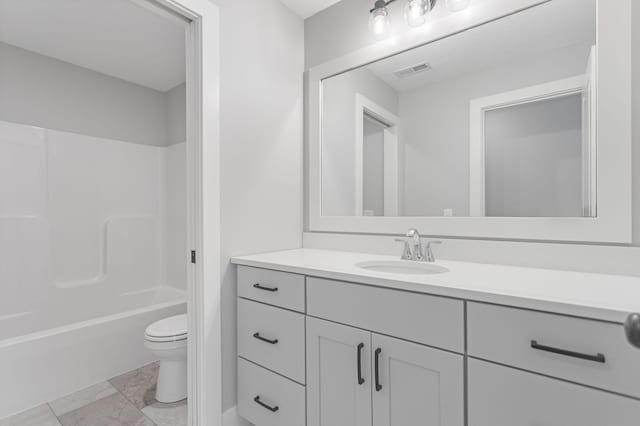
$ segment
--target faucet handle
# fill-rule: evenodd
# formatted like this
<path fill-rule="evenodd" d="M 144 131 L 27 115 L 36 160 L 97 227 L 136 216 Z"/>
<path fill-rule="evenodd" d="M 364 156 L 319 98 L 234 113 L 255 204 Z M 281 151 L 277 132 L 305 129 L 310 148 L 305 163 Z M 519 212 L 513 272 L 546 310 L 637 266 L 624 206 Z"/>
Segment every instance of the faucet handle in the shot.
<path fill-rule="evenodd" d="M 410 245 L 410 240 L 407 238 L 395 238 L 395 241 L 398 242 L 404 243 L 403 252 L 402 256 L 401 257 L 402 260 L 409 260 L 413 257 L 412 256 Z"/>
<path fill-rule="evenodd" d="M 435 244 L 441 244 L 444 242 L 440 240 L 427 240 L 426 243 L 424 253 L 424 261 L 432 263 L 436 261 L 435 256 L 432 249 L 432 245 Z"/>

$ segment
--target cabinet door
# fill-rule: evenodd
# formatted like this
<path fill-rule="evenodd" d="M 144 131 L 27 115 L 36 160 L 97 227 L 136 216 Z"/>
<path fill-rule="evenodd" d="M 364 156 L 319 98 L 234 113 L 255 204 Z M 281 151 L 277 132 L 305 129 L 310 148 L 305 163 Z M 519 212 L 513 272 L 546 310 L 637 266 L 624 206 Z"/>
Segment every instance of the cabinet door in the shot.
<path fill-rule="evenodd" d="M 598 390 L 474 359 L 469 359 L 469 426 L 637 426 L 640 422 L 640 401 Z"/>
<path fill-rule="evenodd" d="M 380 335 L 373 334 L 372 339 L 373 360 L 372 365 L 373 389 L 373 426 L 464 426 L 464 364 L 462 356 Z"/>
<path fill-rule="evenodd" d="M 371 358 L 370 343 L 371 336 L 369 332 L 308 317 L 307 322 L 307 426 L 371 426 L 371 389 L 370 362 Z"/>

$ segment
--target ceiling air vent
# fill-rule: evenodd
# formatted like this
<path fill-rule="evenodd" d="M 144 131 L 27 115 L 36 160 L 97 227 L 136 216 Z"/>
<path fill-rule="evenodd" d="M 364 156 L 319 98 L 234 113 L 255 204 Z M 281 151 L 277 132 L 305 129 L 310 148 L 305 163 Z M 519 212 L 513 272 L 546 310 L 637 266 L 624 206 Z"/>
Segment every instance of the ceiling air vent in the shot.
<path fill-rule="evenodd" d="M 432 68 L 429 63 L 423 63 L 416 65 L 403 69 L 394 72 L 393 74 L 397 77 L 401 79 L 407 78 L 414 75 L 431 70 Z"/>

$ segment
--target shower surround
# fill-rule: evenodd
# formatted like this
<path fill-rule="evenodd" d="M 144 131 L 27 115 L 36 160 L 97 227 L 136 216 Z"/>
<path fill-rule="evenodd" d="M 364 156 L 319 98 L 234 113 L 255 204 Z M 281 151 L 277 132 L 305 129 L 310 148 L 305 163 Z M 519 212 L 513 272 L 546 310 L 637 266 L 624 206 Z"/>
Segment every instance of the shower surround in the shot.
<path fill-rule="evenodd" d="M 0 403 L 0 418 L 82 388 L 153 361 L 143 346 L 143 331 L 147 324 L 163 317 L 186 312 L 186 143 L 157 147 L 40 128 L 0 121 L 0 280 L 3 295 L 0 299 L 0 393 L 7 396 Z"/>

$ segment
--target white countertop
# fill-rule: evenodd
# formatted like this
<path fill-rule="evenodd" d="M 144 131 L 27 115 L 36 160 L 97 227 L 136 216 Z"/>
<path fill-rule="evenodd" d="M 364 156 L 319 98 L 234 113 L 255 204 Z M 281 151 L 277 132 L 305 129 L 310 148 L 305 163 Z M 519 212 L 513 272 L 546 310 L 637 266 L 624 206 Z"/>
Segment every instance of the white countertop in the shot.
<path fill-rule="evenodd" d="M 358 262 L 382 260 L 398 260 L 398 257 L 317 249 L 297 249 L 232 258 L 232 263 L 332 279 L 355 282 L 376 286 L 505 305 L 615 322 L 623 323 L 629 313 L 640 312 L 640 277 L 575 272 L 441 260 L 435 263 L 450 269 L 447 273 L 428 275 L 411 275 L 368 271 L 356 266 Z"/>

